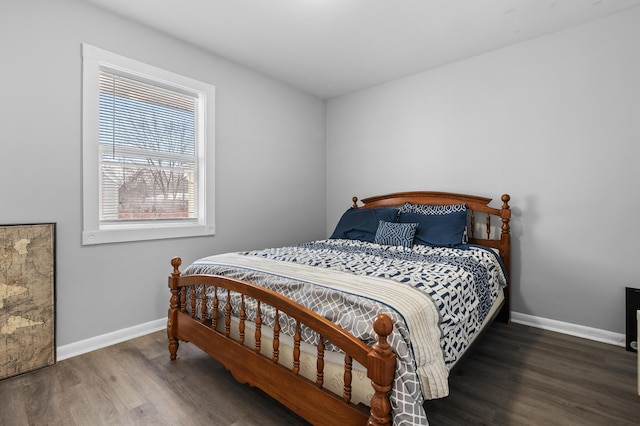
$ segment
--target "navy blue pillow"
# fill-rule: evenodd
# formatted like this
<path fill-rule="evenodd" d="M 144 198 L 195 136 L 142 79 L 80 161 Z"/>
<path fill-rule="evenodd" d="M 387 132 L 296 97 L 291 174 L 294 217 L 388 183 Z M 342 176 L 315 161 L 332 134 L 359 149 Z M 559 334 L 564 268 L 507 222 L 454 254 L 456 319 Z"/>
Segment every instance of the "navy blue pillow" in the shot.
<path fill-rule="evenodd" d="M 465 243 L 463 245 L 467 214 L 466 211 L 451 212 L 453 213 L 443 214 L 428 215 L 416 213 L 401 213 L 397 222 L 404 223 L 418 223 L 418 227 L 414 239 L 414 244 L 418 244 L 439 247 L 448 247 L 465 248 Z"/>
<path fill-rule="evenodd" d="M 383 207 L 373 209 L 363 208 L 357 209 L 352 207 L 344 213 L 330 238 L 335 239 L 351 239 L 372 242 L 374 241 L 376 232 L 378 228 L 380 220 L 387 222 L 395 222 L 398 215 L 398 209 Z"/>

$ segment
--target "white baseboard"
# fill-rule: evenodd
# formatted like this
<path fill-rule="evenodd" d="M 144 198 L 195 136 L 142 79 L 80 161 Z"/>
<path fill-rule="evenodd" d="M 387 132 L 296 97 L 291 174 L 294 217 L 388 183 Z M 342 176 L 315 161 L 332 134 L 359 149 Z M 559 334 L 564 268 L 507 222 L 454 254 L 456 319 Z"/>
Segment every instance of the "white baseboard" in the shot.
<path fill-rule="evenodd" d="M 627 344 L 624 334 L 589 327 L 550 319 L 525 314 L 511 311 L 511 320 L 516 323 L 561 333 L 592 340 L 623 347 Z"/>
<path fill-rule="evenodd" d="M 59 361 L 86 353 L 109 346 L 128 340 L 158 331 L 166 328 L 167 322 L 167 318 L 162 318 L 157 320 L 152 321 L 135 326 L 83 340 L 81 341 L 57 347 L 57 360 Z"/>
<path fill-rule="evenodd" d="M 86 353 L 161 330 L 166 328 L 166 317 L 150 322 L 94 337 L 77 342 L 57 347 L 57 360 L 59 361 Z M 618 333 L 535 316 L 511 311 L 511 320 L 516 323 L 562 333 L 618 346 L 625 347 L 625 334 Z"/>

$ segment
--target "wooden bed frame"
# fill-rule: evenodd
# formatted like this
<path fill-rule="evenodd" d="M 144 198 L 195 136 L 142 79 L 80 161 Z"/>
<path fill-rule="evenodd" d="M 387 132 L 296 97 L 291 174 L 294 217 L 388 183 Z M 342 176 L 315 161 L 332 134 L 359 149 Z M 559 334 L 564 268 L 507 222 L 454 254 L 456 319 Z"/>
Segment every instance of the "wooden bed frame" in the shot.
<path fill-rule="evenodd" d="M 239 381 L 259 388 L 313 424 L 367 425 L 387 425 L 391 423 L 389 394 L 395 374 L 396 357 L 386 339 L 394 327 L 389 317 L 383 314 L 377 316 L 373 326 L 379 340 L 371 348 L 343 329 L 304 307 L 274 292 L 251 283 L 219 276 L 206 276 L 200 275 L 182 276 L 180 272 L 181 259 L 176 257 L 171 260 L 173 269 L 168 281 L 171 294 L 167 330 L 171 361 L 176 359 L 180 340 L 192 342 L 222 364 Z M 498 249 L 508 274 L 510 270 L 510 218 L 509 195 L 502 195 L 502 208 L 489 207 L 490 198 L 451 193 L 418 191 L 396 193 L 362 199 L 359 207 L 357 197 L 353 197 L 353 208 L 372 208 L 401 205 L 406 202 L 417 204 L 466 204 L 468 212 L 468 242 Z M 278 363 L 280 342 L 278 324 L 273 329 L 272 357 L 261 355 L 261 306 L 268 305 L 296 320 L 296 332 L 293 338 L 293 366 L 288 368 Z M 236 339 L 231 336 L 231 307 L 227 301 L 222 318 L 218 318 L 217 299 L 214 299 L 214 318 L 206 321 L 204 313 L 206 303 L 202 303 L 201 319 L 196 316 L 196 286 L 203 285 L 241 294 L 240 315 Z M 343 395 L 337 395 L 324 388 L 324 349 L 327 340 L 345 352 Z M 300 375 L 300 339 L 299 328 L 302 324 L 321 335 L 316 358 L 317 363 L 315 383 Z M 365 367 L 374 391 L 369 407 L 351 402 L 351 384 L 353 359 Z M 244 302 L 248 297 L 258 301 L 254 348 L 245 345 L 245 317 Z M 497 313 L 498 320 L 506 322 L 510 321 L 509 286 L 506 286 L 504 304 Z M 188 291 L 191 297 L 191 313 L 186 309 Z M 477 234 L 482 227 L 483 234 Z"/>

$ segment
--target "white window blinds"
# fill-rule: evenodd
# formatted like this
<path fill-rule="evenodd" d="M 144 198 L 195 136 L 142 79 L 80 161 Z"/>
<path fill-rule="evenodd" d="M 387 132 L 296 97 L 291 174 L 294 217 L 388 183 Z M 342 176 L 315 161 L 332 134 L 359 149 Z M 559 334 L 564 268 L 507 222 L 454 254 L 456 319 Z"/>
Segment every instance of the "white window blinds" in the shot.
<path fill-rule="evenodd" d="M 197 189 L 194 185 L 198 182 L 198 139 L 199 95 L 101 66 L 99 77 L 99 124 L 100 221 L 104 223 L 127 221 L 196 220 L 198 209 Z"/>

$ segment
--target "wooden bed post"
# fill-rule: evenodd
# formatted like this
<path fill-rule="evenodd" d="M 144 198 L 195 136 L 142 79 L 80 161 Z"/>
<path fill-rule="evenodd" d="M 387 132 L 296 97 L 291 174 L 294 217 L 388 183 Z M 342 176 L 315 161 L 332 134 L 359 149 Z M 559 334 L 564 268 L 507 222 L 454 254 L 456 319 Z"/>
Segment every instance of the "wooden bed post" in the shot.
<path fill-rule="evenodd" d="M 509 194 L 503 194 L 501 198 L 503 202 L 500 214 L 502 222 L 500 240 L 501 238 L 501 256 L 508 275 L 507 279 L 508 285 L 504 292 L 505 300 L 503 307 L 498 316 L 498 319 L 502 322 L 509 324 L 510 322 L 510 297 L 511 287 L 513 283 L 512 279 L 510 263 L 510 246 L 510 224 L 511 212 L 509 204 L 510 198 Z"/>
<path fill-rule="evenodd" d="M 173 267 L 173 271 L 169 277 L 168 284 L 171 294 L 170 305 L 168 313 L 167 334 L 169 342 L 168 346 L 171 360 L 176 360 L 177 356 L 177 351 L 179 346 L 179 342 L 176 335 L 177 317 L 179 309 L 179 297 L 178 278 L 180 274 L 179 268 L 182 262 L 180 257 L 175 257 L 171 259 L 171 264 Z"/>
<path fill-rule="evenodd" d="M 392 387 L 396 366 L 396 356 L 387 340 L 387 336 L 392 332 L 393 326 L 391 319 L 386 314 L 379 314 L 374 321 L 374 330 L 378 336 L 378 342 L 373 345 L 372 350 L 368 355 L 368 376 L 371 380 L 375 392 L 371 400 L 371 408 L 368 426 L 382 426 L 391 424 L 391 407 L 389 399 L 389 393 Z"/>

